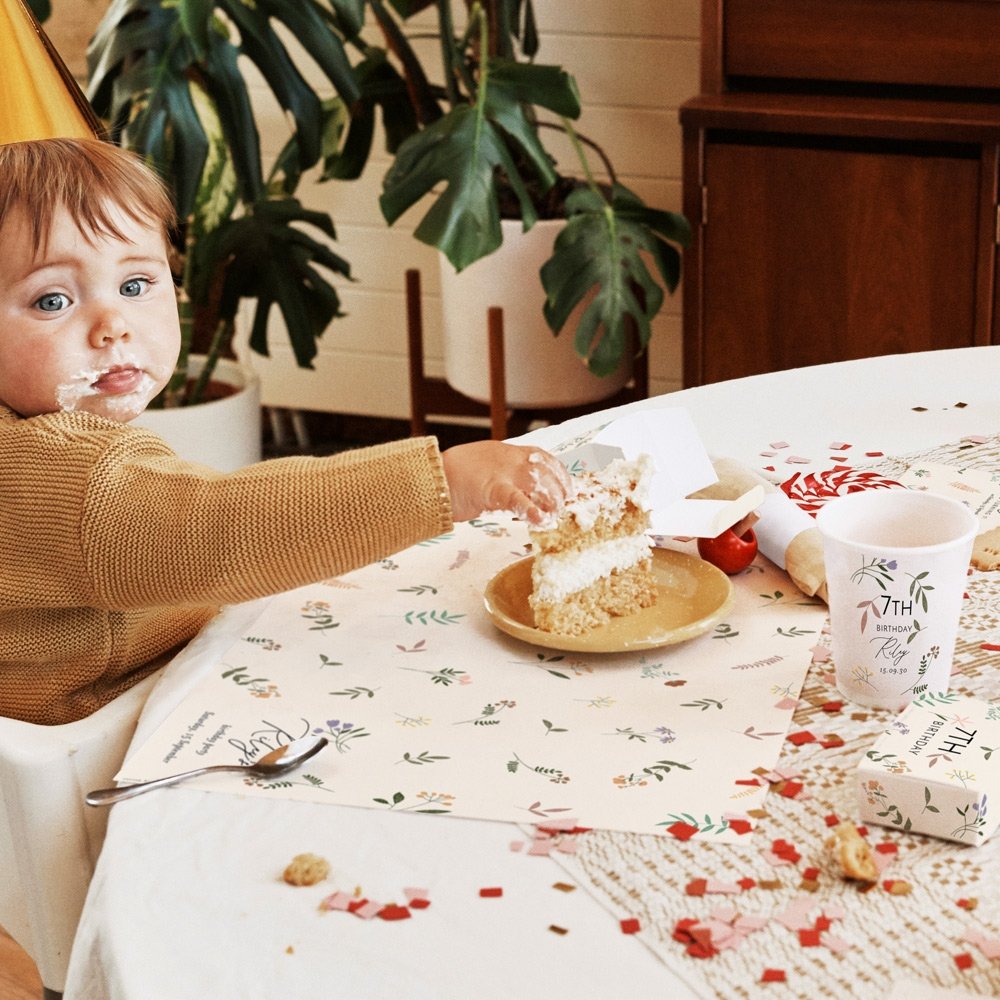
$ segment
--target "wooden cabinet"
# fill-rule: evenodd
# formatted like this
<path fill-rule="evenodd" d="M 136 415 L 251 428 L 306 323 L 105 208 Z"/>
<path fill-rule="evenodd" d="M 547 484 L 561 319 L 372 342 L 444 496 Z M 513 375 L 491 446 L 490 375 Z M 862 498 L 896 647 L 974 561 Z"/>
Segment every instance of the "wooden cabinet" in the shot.
<path fill-rule="evenodd" d="M 768 371 L 866 356 L 999 342 L 996 317 L 997 187 L 1000 152 L 1000 2 L 993 0 L 730 0 L 703 0 L 702 93 L 680 109 L 684 140 L 684 209 L 695 232 L 684 275 L 684 384 L 694 385 Z"/>

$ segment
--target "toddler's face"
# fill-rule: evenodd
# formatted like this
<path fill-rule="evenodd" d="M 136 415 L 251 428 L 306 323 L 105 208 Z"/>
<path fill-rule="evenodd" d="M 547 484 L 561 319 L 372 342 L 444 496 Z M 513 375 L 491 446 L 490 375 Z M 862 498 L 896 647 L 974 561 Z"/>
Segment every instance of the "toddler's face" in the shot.
<path fill-rule="evenodd" d="M 113 209 L 114 222 L 128 241 L 96 235 L 90 244 L 63 208 L 54 215 L 47 245 L 34 260 L 30 255 L 31 240 L 27 221 L 19 211 L 10 216 L 0 233 L 0 400 L 25 417 L 59 411 L 87 411 L 123 423 L 138 415 L 169 379 L 179 351 L 180 337 L 175 292 L 167 260 L 165 241 L 159 230 L 138 223 Z"/>

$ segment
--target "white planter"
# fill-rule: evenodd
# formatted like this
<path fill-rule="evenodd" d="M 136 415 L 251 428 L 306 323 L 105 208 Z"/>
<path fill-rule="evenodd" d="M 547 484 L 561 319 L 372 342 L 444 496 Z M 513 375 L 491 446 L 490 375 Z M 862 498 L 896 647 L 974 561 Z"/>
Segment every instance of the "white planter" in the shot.
<path fill-rule="evenodd" d="M 192 406 L 157 410 L 147 410 L 131 423 L 155 432 L 182 458 L 209 466 L 221 472 L 232 471 L 261 460 L 260 378 L 252 370 L 231 360 L 221 359 L 212 377 L 239 388 L 233 395 Z M 191 359 L 191 376 L 197 375 L 203 365 L 203 359 L 196 356 Z"/>
<path fill-rule="evenodd" d="M 605 399 L 617 393 L 630 378 L 632 369 L 630 356 L 617 374 L 604 378 L 593 375 L 573 350 L 573 340 L 582 305 L 570 317 L 556 338 L 542 316 L 545 297 L 539 274 L 542 265 L 551 255 L 554 241 L 563 224 L 563 220 L 542 220 L 523 234 L 520 221 L 502 221 L 504 240 L 500 249 L 457 274 L 443 254 L 440 258 L 446 380 L 454 389 L 477 401 L 489 403 L 489 382 L 487 310 L 497 305 L 503 309 L 505 370 L 507 405 L 516 408 L 576 406 Z"/>

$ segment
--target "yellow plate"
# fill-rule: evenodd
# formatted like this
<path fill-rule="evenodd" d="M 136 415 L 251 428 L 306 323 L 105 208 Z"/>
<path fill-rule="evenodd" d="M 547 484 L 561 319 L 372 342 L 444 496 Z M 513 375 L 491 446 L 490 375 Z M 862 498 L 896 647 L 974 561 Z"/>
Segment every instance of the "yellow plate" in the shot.
<path fill-rule="evenodd" d="M 733 584 L 722 571 L 698 557 L 668 549 L 653 549 L 653 568 L 658 590 L 657 603 L 633 615 L 617 618 L 581 636 L 572 636 L 542 631 L 534 627 L 534 615 L 528 603 L 533 556 L 516 562 L 499 572 L 486 587 L 485 608 L 498 628 L 510 635 L 536 645 L 567 651 L 597 652 L 618 652 L 652 648 L 686 641 L 710 630 L 727 612 L 733 603 Z"/>

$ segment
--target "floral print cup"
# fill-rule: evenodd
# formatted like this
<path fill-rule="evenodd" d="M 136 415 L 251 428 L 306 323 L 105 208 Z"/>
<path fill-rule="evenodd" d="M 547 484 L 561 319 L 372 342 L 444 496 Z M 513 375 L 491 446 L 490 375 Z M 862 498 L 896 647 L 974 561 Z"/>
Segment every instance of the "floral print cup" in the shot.
<path fill-rule="evenodd" d="M 936 494 L 899 489 L 858 492 L 834 499 L 818 513 L 816 521 L 823 537 L 836 682 L 840 692 L 851 701 L 868 707 L 901 710 L 922 692 L 946 693 L 973 542 L 978 526 L 978 518 L 962 503 Z"/>

